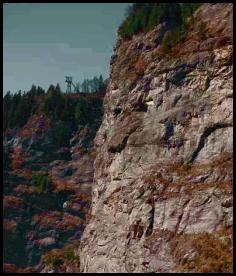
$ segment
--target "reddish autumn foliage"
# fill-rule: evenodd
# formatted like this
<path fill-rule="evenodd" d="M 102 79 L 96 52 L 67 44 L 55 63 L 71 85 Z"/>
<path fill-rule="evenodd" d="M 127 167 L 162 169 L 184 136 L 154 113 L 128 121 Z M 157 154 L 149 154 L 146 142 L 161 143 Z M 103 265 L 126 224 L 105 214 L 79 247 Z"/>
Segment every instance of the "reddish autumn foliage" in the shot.
<path fill-rule="evenodd" d="M 25 193 L 32 194 L 34 191 L 33 187 L 23 184 L 18 185 L 15 189 L 14 187 L 14 191 L 18 194 L 22 194 Z"/>
<path fill-rule="evenodd" d="M 6 231 L 14 231 L 16 229 L 17 223 L 16 221 L 9 219 L 3 219 L 3 229 Z"/>
<path fill-rule="evenodd" d="M 83 225 L 84 221 L 78 217 L 76 216 L 70 215 L 70 214 L 58 211 L 54 211 L 50 212 L 44 212 L 38 215 L 39 214 L 34 215 L 32 219 L 39 227 L 39 229 L 45 229 L 49 228 L 53 226 L 54 230 L 58 230 L 64 232 L 76 229 L 77 227 L 78 229 L 80 225 Z"/>
<path fill-rule="evenodd" d="M 21 198 L 15 196 L 5 195 L 4 194 L 3 201 L 3 209 L 13 208 L 17 208 L 21 207 L 23 202 Z"/>
<path fill-rule="evenodd" d="M 20 137 L 25 137 L 30 138 L 34 136 L 32 135 L 40 135 L 45 132 L 50 128 L 50 121 L 48 118 L 41 116 L 35 115 L 31 117 L 25 126 L 18 131 L 17 135 Z"/>

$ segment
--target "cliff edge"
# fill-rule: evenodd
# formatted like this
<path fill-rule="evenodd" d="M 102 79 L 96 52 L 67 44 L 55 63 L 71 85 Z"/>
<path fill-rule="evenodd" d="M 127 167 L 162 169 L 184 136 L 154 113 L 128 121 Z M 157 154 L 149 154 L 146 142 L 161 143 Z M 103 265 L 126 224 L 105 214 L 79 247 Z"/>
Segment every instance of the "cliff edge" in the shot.
<path fill-rule="evenodd" d="M 146 34 L 140 34 L 127 41 L 119 39 L 115 48 L 115 52 L 111 60 L 110 81 L 104 101 L 104 114 L 102 123 L 95 139 L 97 154 L 94 165 L 95 172 L 90 219 L 82 236 L 80 251 L 81 272 L 232 272 L 232 171 L 233 135 L 233 81 L 232 77 L 233 57 L 232 34 L 232 12 L 233 4 L 220 3 L 216 4 L 204 4 L 194 13 L 194 22 L 189 28 L 186 38 L 168 53 L 161 51 L 160 38 L 164 27 L 160 25 Z"/>

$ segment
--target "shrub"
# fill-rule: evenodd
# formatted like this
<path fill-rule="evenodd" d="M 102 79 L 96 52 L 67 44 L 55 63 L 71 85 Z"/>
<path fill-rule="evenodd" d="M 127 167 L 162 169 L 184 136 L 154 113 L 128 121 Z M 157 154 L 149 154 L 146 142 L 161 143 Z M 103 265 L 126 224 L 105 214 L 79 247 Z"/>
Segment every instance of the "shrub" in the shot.
<path fill-rule="evenodd" d="M 182 16 L 183 20 L 185 20 L 193 15 L 196 10 L 201 6 L 201 3 L 182 3 L 181 12 L 182 10 Z"/>
<path fill-rule="evenodd" d="M 167 31 L 164 36 L 163 38 L 162 45 L 162 51 L 165 53 L 170 53 L 172 48 L 172 33 L 171 31 Z"/>
<path fill-rule="evenodd" d="M 77 124 L 84 125 L 88 124 L 93 122 L 95 117 L 100 117 L 103 111 L 102 110 L 102 100 L 98 98 L 92 96 L 88 98 L 82 97 L 80 97 L 77 102 L 75 109 L 74 117 Z"/>
<path fill-rule="evenodd" d="M 180 265 L 178 271 L 183 272 L 190 269 L 196 272 L 205 273 L 210 273 L 215 272 L 219 273 L 224 272 L 232 272 L 232 266 L 233 262 L 232 255 L 232 241 L 230 237 L 225 237 L 226 233 L 222 233 L 223 235 L 223 239 L 221 239 L 217 236 L 213 234 L 205 233 L 200 233 L 193 236 L 189 236 L 189 241 L 191 241 L 191 245 L 195 252 L 197 253 L 195 257 L 191 260 L 181 259 Z"/>
<path fill-rule="evenodd" d="M 167 30 L 162 39 L 162 51 L 164 54 L 171 53 L 171 52 L 175 45 L 184 41 L 188 32 L 189 27 L 194 24 L 194 19 L 193 15 L 196 10 L 201 6 L 201 3 L 182 3 L 182 6 L 178 3 L 160 3 L 156 4 L 150 3 L 146 3 L 140 4 L 136 3 L 129 7 L 128 15 L 118 30 L 118 34 L 124 39 L 131 39 L 133 35 L 144 32 L 150 31 L 156 26 L 160 24 L 165 24 Z M 204 37 L 205 31 L 205 26 L 200 26 L 199 35 L 200 37 Z"/>
<path fill-rule="evenodd" d="M 7 128 L 21 127 L 27 122 L 30 117 L 32 113 L 35 113 L 38 104 L 37 102 L 37 98 L 45 93 L 43 89 L 39 87 L 37 87 L 33 85 L 32 87 L 27 93 L 19 91 L 18 93 L 11 94 L 10 91 L 3 97 L 3 128 L 4 132 Z"/>
<path fill-rule="evenodd" d="M 72 272 L 79 272 L 79 268 L 80 262 L 79 256 L 75 255 L 74 253 L 74 249 L 77 249 L 79 245 L 77 242 L 73 243 L 62 248 L 53 249 L 42 256 L 42 259 L 43 263 L 51 268 L 55 269 L 56 268 L 58 272 L 67 272 L 67 268 L 68 269 Z"/>
<path fill-rule="evenodd" d="M 79 256 L 75 255 L 73 246 L 69 246 L 65 248 L 64 257 L 66 261 L 77 261 L 79 264 Z"/>
<path fill-rule="evenodd" d="M 60 266 L 62 263 L 63 265 L 63 263 L 62 259 L 58 256 L 54 255 L 48 255 L 48 256 L 44 258 L 44 263 L 48 266 L 54 268 Z"/>
<path fill-rule="evenodd" d="M 36 173 L 32 175 L 32 180 L 34 184 L 36 187 L 35 186 L 35 191 L 38 193 L 42 193 L 49 192 L 50 188 L 50 180 L 48 175 L 46 174 L 38 173 Z"/>
<path fill-rule="evenodd" d="M 171 53 L 175 45 L 184 41 L 187 35 L 187 25 L 182 25 L 182 26 L 171 31 L 167 31 L 164 36 L 161 44 L 163 53 Z"/>
<path fill-rule="evenodd" d="M 74 260 L 75 256 L 72 248 L 70 247 L 69 246 L 66 250 L 64 255 L 66 260 L 70 261 Z"/>
<path fill-rule="evenodd" d="M 148 19 L 146 30 L 150 30 L 152 29 L 159 24 L 160 20 L 160 10 L 158 4 L 153 4 L 153 8 L 152 8 Z"/>
<path fill-rule="evenodd" d="M 69 140 L 74 129 L 74 127 L 73 122 L 70 121 L 66 122 L 60 121 L 56 121 L 58 122 L 55 122 L 48 132 L 48 135 L 53 142 L 53 146 L 56 148 L 64 147 L 68 147 L 69 145 Z"/>

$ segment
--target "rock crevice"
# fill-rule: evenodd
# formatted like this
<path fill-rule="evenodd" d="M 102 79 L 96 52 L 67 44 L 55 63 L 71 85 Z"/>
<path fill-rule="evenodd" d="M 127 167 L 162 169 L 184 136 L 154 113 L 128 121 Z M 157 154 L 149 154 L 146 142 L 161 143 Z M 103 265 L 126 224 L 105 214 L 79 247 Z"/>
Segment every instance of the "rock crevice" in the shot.
<path fill-rule="evenodd" d="M 229 237 L 232 230 L 232 207 L 230 203 L 232 199 L 233 105 L 232 95 L 233 91 L 232 66 L 232 4 L 218 3 L 214 5 L 204 3 L 195 14 L 195 23 L 203 20 L 207 27 L 206 39 L 202 40 L 196 36 L 198 24 L 194 24 L 183 42 L 174 49 L 171 55 L 159 55 L 160 47 L 155 42 L 161 35 L 159 27 L 145 34 L 138 34 L 128 41 L 118 41 L 111 64 L 111 76 L 104 102 L 104 118 L 95 139 L 97 155 L 94 165 L 93 203 L 91 209 L 92 217 L 86 227 L 82 237 L 80 252 L 81 264 L 81 272 L 88 272 L 200 272 L 207 268 L 201 262 L 206 250 L 210 249 L 214 242 L 217 247 L 219 237 Z M 217 272 L 210 261 L 208 271 Z M 231 250 L 229 245 L 225 251 L 220 251 L 222 256 Z M 222 259 L 216 257 L 215 263 L 219 264 Z M 105 246 L 98 246 L 101 239 Z M 193 256 L 200 256 L 198 260 Z"/>

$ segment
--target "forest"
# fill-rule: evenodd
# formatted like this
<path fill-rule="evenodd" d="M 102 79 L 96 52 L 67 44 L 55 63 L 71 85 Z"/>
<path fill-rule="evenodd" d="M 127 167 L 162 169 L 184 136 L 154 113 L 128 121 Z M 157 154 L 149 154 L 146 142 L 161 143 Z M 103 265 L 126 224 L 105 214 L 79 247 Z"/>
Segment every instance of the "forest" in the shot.
<path fill-rule="evenodd" d="M 50 85 L 47 91 L 38 86 L 33 85 L 29 91 L 23 93 L 19 91 L 16 93 L 7 92 L 3 98 L 3 132 L 7 129 L 18 128 L 24 126 L 30 117 L 35 114 L 45 116 L 55 121 L 67 121 L 76 124 L 83 124 L 86 122 L 93 120 L 93 116 L 95 116 L 96 112 L 101 112 L 100 107 L 101 105 L 96 94 L 105 92 L 107 84 L 107 80 L 103 81 L 103 77 L 101 75 L 99 78 L 95 77 L 91 80 L 85 79 L 80 86 L 81 88 L 79 92 L 69 94 L 63 93 L 59 85 Z M 91 93 L 89 97 L 82 96 L 84 93 Z"/>
<path fill-rule="evenodd" d="M 200 7 L 202 3 L 134 3 L 127 8 L 126 14 L 126 18 L 123 22 L 119 28 L 118 32 L 120 36 L 124 39 L 131 39 L 133 35 L 147 32 L 151 30 L 155 27 L 160 24 L 165 24 L 167 30 L 171 31 L 175 31 L 168 40 L 176 40 L 176 36 L 181 36 L 186 30 L 188 21 L 187 19 L 192 17 L 193 13 Z"/>
<path fill-rule="evenodd" d="M 84 81 L 80 83 L 79 81 L 76 85 L 76 90 L 80 92 L 87 93 L 91 93 L 105 90 L 107 85 L 108 79 L 106 79 L 104 80 L 102 75 L 98 76 L 100 77 L 95 76 L 94 78 L 90 79 L 84 79 Z"/>

